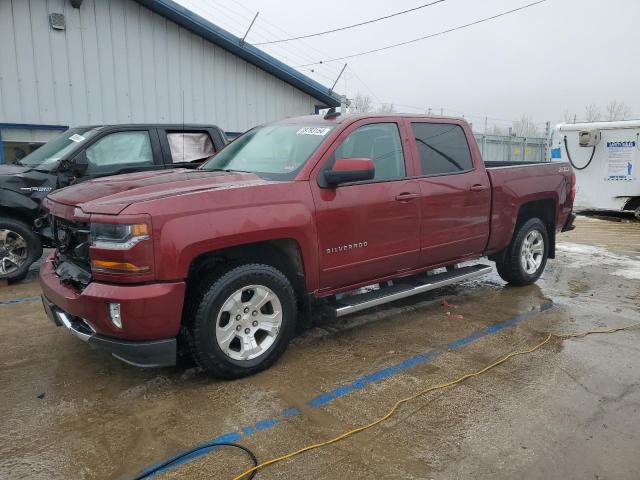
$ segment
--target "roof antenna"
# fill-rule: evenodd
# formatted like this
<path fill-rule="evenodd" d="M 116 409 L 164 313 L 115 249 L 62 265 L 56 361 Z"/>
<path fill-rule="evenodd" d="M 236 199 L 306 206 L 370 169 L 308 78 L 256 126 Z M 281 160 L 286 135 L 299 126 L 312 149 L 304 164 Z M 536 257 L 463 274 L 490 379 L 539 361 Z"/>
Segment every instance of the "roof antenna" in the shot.
<path fill-rule="evenodd" d="M 255 15 L 248 28 L 239 43 L 240 46 L 243 47 L 248 34 L 249 34 L 249 32 L 253 26 L 259 14 L 259 10 Z"/>
<path fill-rule="evenodd" d="M 331 88 L 329 89 L 331 93 L 332 92 L 333 92 L 338 82 L 341 77 L 347 66 L 347 63 L 345 63 L 336 79 L 333 84 Z"/>
<path fill-rule="evenodd" d="M 331 107 L 324 116 L 324 120 L 328 120 L 336 118 L 341 115 L 341 113 L 336 111 L 335 107 Z"/>

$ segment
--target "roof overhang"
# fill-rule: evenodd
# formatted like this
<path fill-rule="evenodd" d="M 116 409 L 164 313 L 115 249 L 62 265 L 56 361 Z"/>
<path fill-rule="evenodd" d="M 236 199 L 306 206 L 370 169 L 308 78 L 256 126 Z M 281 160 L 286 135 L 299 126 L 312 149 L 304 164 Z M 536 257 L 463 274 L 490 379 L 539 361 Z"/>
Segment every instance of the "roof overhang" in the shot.
<path fill-rule="evenodd" d="M 269 73 L 304 92 L 328 106 L 333 107 L 340 105 L 340 96 L 326 87 L 250 44 L 241 42 L 241 39 L 200 16 L 172 0 L 136 0 L 137 2 L 156 13 L 176 23 L 222 48 Z"/>

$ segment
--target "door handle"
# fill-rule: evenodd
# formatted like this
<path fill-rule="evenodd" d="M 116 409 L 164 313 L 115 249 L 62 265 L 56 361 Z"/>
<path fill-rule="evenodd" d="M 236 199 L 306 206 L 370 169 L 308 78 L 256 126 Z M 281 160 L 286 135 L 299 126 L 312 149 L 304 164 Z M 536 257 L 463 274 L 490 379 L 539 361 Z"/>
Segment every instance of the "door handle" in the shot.
<path fill-rule="evenodd" d="M 406 192 L 396 195 L 395 200 L 397 201 L 404 202 L 412 200 L 419 197 L 420 195 L 419 193 L 415 193 Z"/>
<path fill-rule="evenodd" d="M 488 189 L 488 187 L 484 185 L 478 184 L 477 184 L 470 187 L 470 191 L 476 192 L 480 192 Z"/>

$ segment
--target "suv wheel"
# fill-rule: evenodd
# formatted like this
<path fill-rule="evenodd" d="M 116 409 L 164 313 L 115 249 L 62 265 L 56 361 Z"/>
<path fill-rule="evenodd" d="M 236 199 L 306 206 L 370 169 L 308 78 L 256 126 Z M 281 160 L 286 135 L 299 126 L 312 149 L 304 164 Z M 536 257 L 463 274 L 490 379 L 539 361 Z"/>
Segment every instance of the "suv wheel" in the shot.
<path fill-rule="evenodd" d="M 40 240 L 27 224 L 23 222 L 8 218 L 0 219 L 0 279 L 6 279 L 10 281 L 22 280 L 27 275 L 29 267 L 32 263 L 39 259 L 42 254 L 42 246 Z"/>
<path fill-rule="evenodd" d="M 255 373 L 268 367 L 284 352 L 295 330 L 296 316 L 296 300 L 292 285 L 284 274 L 271 266 L 256 264 L 246 264 L 231 269 L 220 275 L 204 281 L 195 297 L 194 313 L 186 317 L 188 344 L 192 355 L 197 363 L 213 376 L 226 379 L 238 378 Z"/>
<path fill-rule="evenodd" d="M 533 218 L 519 226 L 512 240 L 502 261 L 496 262 L 498 272 L 502 279 L 513 285 L 528 285 L 534 283 L 540 276 L 545 268 L 548 252 L 548 236 L 545 224 L 539 218 Z"/>

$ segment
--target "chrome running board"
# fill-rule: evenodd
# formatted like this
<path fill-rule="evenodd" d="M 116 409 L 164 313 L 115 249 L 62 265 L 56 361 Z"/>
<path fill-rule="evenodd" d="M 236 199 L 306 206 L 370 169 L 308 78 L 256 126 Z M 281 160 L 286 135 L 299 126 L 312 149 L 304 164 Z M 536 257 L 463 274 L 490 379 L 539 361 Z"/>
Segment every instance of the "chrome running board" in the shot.
<path fill-rule="evenodd" d="M 342 316 L 425 292 L 490 273 L 493 267 L 486 265 L 478 264 L 458 268 L 454 270 L 432 275 L 423 275 L 400 280 L 397 284 L 366 293 L 342 297 L 330 306 L 337 318 Z"/>

